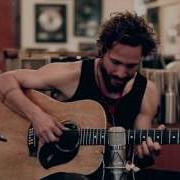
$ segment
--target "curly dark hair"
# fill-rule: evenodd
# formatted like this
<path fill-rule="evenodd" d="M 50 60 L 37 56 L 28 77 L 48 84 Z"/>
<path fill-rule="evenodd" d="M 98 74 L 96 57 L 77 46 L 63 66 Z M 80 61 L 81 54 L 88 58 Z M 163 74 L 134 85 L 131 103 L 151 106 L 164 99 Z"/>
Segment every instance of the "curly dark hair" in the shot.
<path fill-rule="evenodd" d="M 126 45 L 135 46 L 133 47 L 140 45 L 142 46 L 142 56 L 145 57 L 153 52 L 156 48 L 157 42 L 155 34 L 153 28 L 149 26 L 146 22 L 143 17 L 139 16 L 135 13 L 131 13 L 127 11 L 123 13 L 114 13 L 110 19 L 103 24 L 99 35 L 99 39 L 97 41 L 97 47 L 99 52 L 99 56 L 101 56 L 101 57 L 109 50 L 113 47 L 114 43 L 121 43 Z"/>

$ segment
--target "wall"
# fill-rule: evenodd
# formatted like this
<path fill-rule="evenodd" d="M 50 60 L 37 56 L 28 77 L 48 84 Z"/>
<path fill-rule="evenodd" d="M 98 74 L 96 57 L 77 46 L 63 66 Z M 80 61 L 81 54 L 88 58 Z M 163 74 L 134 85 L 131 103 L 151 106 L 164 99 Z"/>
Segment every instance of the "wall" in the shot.
<path fill-rule="evenodd" d="M 0 3 L 0 74 L 5 68 L 5 64 L 3 60 L 3 55 L 2 53 L 3 49 L 7 48 L 8 47 L 14 47 L 14 41 L 12 27 L 12 16 L 11 11 L 12 7 L 11 0 L 4 0 L 6 1 L 1 0 Z"/>
<path fill-rule="evenodd" d="M 73 23 L 74 13 L 74 1 L 72 0 L 53 0 L 55 1 L 47 0 L 33 0 L 29 1 L 25 0 L 22 0 L 21 7 L 22 7 L 21 16 L 21 33 L 22 31 L 21 38 L 21 47 L 24 48 L 47 48 L 51 50 L 54 50 L 62 48 L 74 51 L 78 50 L 78 43 L 81 42 L 95 42 L 95 38 L 83 38 L 75 37 L 73 33 L 73 27 L 74 21 Z M 35 19 L 33 12 L 34 4 L 36 3 L 48 3 L 46 4 L 52 3 L 56 4 L 59 3 L 66 4 L 68 9 L 67 11 L 68 29 L 68 36 L 67 43 L 58 43 L 54 44 L 46 43 L 39 43 L 35 42 L 34 35 L 34 17 Z M 126 9 L 131 10 L 133 10 L 133 0 L 128 0 L 124 1 L 118 0 L 104 0 L 103 3 L 103 20 L 109 17 L 109 14 L 114 11 L 121 11 Z"/>
<path fill-rule="evenodd" d="M 9 47 L 13 47 L 14 44 L 12 30 L 12 23 L 11 6 L 12 8 L 11 0 L 6 0 L 4 1 L 0 1 L 0 38 L 1 36 L 0 41 L 0 51 L 5 48 Z"/>
<path fill-rule="evenodd" d="M 143 10 L 145 15 L 147 9 L 156 8 L 154 7 L 159 7 L 159 20 L 160 18 L 159 25 L 160 51 L 163 55 L 167 56 L 171 55 L 175 56 L 176 59 L 180 59 L 180 32 L 180 14 L 179 10 L 180 6 L 180 0 L 157 0 L 155 1 L 150 3 L 146 3 Z M 141 3 L 142 5 L 143 0 L 135 0 L 135 4 Z M 179 30 L 176 29 L 177 24 L 179 26 Z M 140 7 L 135 7 L 135 11 L 136 10 Z"/>

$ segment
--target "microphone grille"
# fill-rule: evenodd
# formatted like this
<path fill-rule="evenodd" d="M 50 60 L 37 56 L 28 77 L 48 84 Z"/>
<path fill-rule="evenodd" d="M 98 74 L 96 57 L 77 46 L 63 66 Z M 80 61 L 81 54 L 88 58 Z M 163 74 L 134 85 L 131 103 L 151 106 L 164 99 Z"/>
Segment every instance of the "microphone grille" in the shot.
<path fill-rule="evenodd" d="M 109 133 L 109 145 L 119 145 L 123 146 L 126 145 L 126 133 L 124 128 L 122 127 L 111 127 L 111 129 L 110 127 L 108 131 Z"/>

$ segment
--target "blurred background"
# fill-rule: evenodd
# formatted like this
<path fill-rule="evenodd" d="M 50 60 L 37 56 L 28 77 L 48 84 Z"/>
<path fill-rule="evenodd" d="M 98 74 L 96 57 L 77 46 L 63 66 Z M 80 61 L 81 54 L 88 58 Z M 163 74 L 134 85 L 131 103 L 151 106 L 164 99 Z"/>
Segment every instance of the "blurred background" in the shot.
<path fill-rule="evenodd" d="M 147 78 L 155 82 L 161 94 L 161 104 L 159 116 L 154 120 L 159 123 L 175 124 L 179 119 L 179 80 L 180 76 L 178 72 L 180 67 L 180 0 L 110 0 L 27 0 L 7 0 L 5 1 L 0 1 L 0 72 L 21 68 L 36 69 L 48 63 L 67 61 L 73 61 L 97 57 L 96 46 L 96 40 L 98 35 L 100 24 L 109 18 L 112 13 L 124 11 L 135 11 L 139 15 L 143 16 L 154 29 L 157 35 L 159 41 L 159 45 L 156 52 L 142 60 L 141 71 Z"/>
<path fill-rule="evenodd" d="M 155 125 L 165 123 L 169 127 L 180 127 L 180 100 L 179 96 L 180 92 L 180 7 L 180 0 L 4 0 L 0 0 L 0 73 L 11 70 L 21 68 L 36 69 L 48 63 L 59 62 L 82 60 L 97 57 L 96 46 L 96 41 L 98 34 L 100 24 L 110 17 L 111 12 L 134 11 L 138 14 L 144 17 L 156 32 L 160 43 L 156 52 L 150 56 L 142 60 L 140 71 L 149 79 L 155 82 L 161 95 L 161 102 L 158 116 L 154 119 Z M 157 166 L 168 168 L 171 160 L 170 168 L 180 170 L 180 164 L 167 157 L 169 153 L 177 159 L 177 147 L 173 147 L 171 151 L 167 150 L 160 160 L 157 161 Z M 53 96 L 56 97 L 56 92 L 52 92 Z"/>

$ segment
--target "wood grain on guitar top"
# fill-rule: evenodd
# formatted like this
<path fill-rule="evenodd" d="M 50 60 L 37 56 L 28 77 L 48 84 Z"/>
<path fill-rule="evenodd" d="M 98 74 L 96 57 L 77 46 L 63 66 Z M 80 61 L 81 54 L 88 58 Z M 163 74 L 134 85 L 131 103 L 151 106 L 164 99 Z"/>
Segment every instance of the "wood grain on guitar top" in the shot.
<path fill-rule="evenodd" d="M 88 146 L 81 146 L 78 153 L 70 162 L 50 168 L 46 170 L 39 163 L 37 158 L 30 157 L 28 153 L 27 140 L 27 132 L 30 125 L 30 121 L 14 112 L 1 103 L 0 106 L 0 134 L 4 136 L 7 140 L 7 142 L 0 142 L 0 179 L 3 180 L 11 179 L 16 180 L 24 179 L 25 180 L 36 180 L 40 178 L 56 172 L 74 172 L 84 174 L 89 174 L 95 171 L 100 165 L 102 161 L 103 157 L 104 146 L 100 145 Z M 106 128 L 106 118 L 105 113 L 100 105 L 94 101 L 90 100 L 84 100 L 75 102 L 67 103 L 63 103 L 55 100 L 45 95 L 33 90 L 28 90 L 27 95 L 30 99 L 45 111 L 58 119 L 60 122 L 69 120 L 73 120 L 80 128 Z"/>

